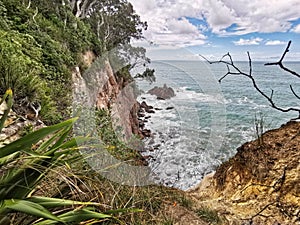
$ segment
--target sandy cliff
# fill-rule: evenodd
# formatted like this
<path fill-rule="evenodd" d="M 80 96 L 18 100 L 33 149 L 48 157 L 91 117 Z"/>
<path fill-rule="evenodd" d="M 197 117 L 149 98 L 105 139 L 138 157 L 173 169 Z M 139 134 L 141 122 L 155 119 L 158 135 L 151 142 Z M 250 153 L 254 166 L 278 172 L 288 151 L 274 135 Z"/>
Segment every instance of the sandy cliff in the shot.
<path fill-rule="evenodd" d="M 196 201 L 198 206 L 204 205 L 216 210 L 224 218 L 223 224 L 257 224 L 272 225 L 279 224 L 283 225 L 300 224 L 300 122 L 292 121 L 277 129 L 268 131 L 264 133 L 261 139 L 246 143 L 237 149 L 237 154 L 218 168 L 214 175 L 207 176 L 199 185 L 188 192 Z"/>

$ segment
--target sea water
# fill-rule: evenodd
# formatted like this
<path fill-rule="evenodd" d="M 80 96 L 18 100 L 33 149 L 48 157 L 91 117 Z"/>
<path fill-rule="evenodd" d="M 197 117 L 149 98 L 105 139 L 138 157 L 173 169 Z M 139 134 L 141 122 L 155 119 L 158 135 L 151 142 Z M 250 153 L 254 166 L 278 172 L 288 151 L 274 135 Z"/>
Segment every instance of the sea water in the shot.
<path fill-rule="evenodd" d="M 221 64 L 210 65 L 202 61 L 153 61 L 151 67 L 155 69 L 156 82 L 150 84 L 144 80 L 138 80 L 137 85 L 143 91 L 137 100 L 144 101 L 156 109 L 154 114 L 149 114 L 151 118 L 147 119 L 146 127 L 152 131 L 153 137 L 145 139 L 146 150 L 142 154 L 149 157 L 149 166 L 153 170 L 155 182 L 185 190 L 199 183 L 205 175 L 215 170 L 218 165 L 227 160 L 235 154 L 238 147 L 248 141 L 255 139 L 257 135 L 267 130 L 276 128 L 299 115 L 295 112 L 283 113 L 271 108 L 269 102 L 255 90 L 250 79 L 244 76 L 234 75 L 227 76 L 220 84 L 217 80 L 227 73 L 227 67 Z M 283 108 L 300 106 L 300 100 L 295 97 L 290 89 L 290 84 L 300 96 L 300 79 L 286 72 L 275 66 L 264 66 L 264 62 L 254 62 L 252 66 L 253 74 L 257 84 L 268 96 L 272 96 L 274 102 Z M 166 100 L 157 100 L 155 96 L 146 93 L 155 86 L 163 86 L 164 84 L 174 89 L 176 96 Z M 236 62 L 237 66 L 246 73 L 250 72 L 248 62 Z M 300 73 L 300 62 L 286 63 L 286 66 Z"/>

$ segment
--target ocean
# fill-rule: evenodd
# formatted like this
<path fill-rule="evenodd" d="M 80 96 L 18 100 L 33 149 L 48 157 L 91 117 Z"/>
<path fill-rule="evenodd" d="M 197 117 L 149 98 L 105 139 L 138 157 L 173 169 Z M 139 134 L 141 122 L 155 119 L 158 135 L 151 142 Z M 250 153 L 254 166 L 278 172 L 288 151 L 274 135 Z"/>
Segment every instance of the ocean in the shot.
<path fill-rule="evenodd" d="M 276 128 L 294 118 L 299 117 L 297 112 L 283 113 L 271 108 L 269 102 L 255 90 L 249 78 L 241 76 L 229 76 L 220 83 L 218 81 L 227 71 L 226 65 L 218 64 L 211 65 L 202 61 L 153 61 L 150 66 L 155 70 L 156 82 L 151 84 L 144 80 L 137 80 L 138 87 L 142 90 L 142 94 L 138 97 L 139 102 L 144 101 L 156 109 L 154 114 L 150 114 L 146 127 L 152 131 L 153 137 L 145 140 L 146 150 L 142 154 L 148 158 L 149 166 L 153 172 L 155 182 L 185 190 L 199 183 L 204 176 L 212 172 L 223 162 L 227 160 L 236 153 L 236 149 L 244 143 L 257 138 L 257 134 L 270 129 Z M 290 84 L 300 96 L 300 79 L 286 72 L 275 66 L 264 66 L 264 62 L 253 62 L 253 74 L 259 87 L 270 96 L 273 89 L 273 99 L 280 107 L 299 106 L 300 100 L 295 97 L 290 90 Z M 146 93 L 155 86 L 163 86 L 164 84 L 174 89 L 176 96 L 167 100 L 157 100 L 155 96 Z M 287 62 L 286 66 L 300 73 L 300 62 Z M 235 64 L 245 72 L 249 71 L 248 62 L 239 62 Z"/>

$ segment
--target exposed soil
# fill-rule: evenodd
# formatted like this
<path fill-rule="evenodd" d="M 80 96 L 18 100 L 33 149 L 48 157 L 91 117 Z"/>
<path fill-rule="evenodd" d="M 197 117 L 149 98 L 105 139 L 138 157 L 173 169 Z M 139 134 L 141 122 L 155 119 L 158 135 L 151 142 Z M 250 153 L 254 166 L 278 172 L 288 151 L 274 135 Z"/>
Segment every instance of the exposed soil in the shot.
<path fill-rule="evenodd" d="M 220 215 L 226 218 L 226 224 L 300 224 L 300 123 L 295 121 L 291 121 L 277 129 L 268 131 L 259 139 L 244 144 L 237 149 L 237 154 L 228 161 L 219 166 L 214 176 L 208 177 L 195 189 L 189 192 L 195 198 L 199 205 L 208 205 L 212 208 L 218 211 Z"/>

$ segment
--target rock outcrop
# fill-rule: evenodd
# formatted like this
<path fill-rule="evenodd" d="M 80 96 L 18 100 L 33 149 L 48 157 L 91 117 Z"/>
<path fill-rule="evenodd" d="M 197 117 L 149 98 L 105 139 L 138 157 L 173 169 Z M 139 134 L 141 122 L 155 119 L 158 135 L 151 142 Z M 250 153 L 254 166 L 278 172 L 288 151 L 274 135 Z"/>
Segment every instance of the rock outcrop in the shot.
<path fill-rule="evenodd" d="M 83 60 L 88 68 L 82 75 L 78 66 L 74 72 L 73 71 L 72 77 L 74 85 L 73 100 L 74 108 L 79 107 L 94 109 L 94 108 L 106 110 L 110 110 L 115 130 L 119 132 L 119 137 L 124 140 L 128 140 L 135 135 L 142 136 L 141 132 L 138 128 L 139 124 L 137 113 L 139 110 L 139 105 L 136 100 L 135 89 L 134 84 L 124 80 L 122 77 L 117 77 L 114 73 L 109 61 L 104 59 L 96 59 L 94 55 L 90 52 L 88 52 L 83 56 Z"/>
<path fill-rule="evenodd" d="M 216 170 L 215 174 L 205 177 L 201 183 L 195 188 L 188 192 L 196 201 L 198 206 L 204 205 L 218 211 L 220 215 L 224 218 L 224 224 L 250 224 L 255 225 L 262 224 L 267 225 L 282 224 L 280 225 L 300 224 L 300 122 L 291 121 L 281 127 L 281 128 L 269 131 L 264 134 L 257 140 L 246 143 L 237 149 L 237 154 L 228 161 L 224 163 Z"/>
<path fill-rule="evenodd" d="M 167 86 L 165 83 L 163 87 L 158 87 L 156 86 L 147 92 L 150 94 L 157 96 L 157 99 L 162 100 L 169 99 L 175 96 L 175 92 L 174 91 L 171 87 L 167 87 Z"/>

